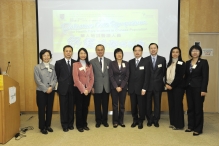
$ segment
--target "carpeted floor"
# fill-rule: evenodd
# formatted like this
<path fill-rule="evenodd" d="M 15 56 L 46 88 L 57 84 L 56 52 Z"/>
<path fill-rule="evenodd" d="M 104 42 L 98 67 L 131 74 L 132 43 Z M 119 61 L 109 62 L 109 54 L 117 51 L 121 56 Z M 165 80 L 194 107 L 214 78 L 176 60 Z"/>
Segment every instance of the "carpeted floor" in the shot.
<path fill-rule="evenodd" d="M 133 128 L 130 127 L 132 120 L 131 114 L 126 114 L 124 120 L 125 118 L 125 128 L 118 126 L 117 128 L 113 128 L 112 123 L 112 115 L 109 115 L 109 121 L 108 119 L 109 127 L 107 128 L 102 125 L 99 129 L 95 127 L 95 115 L 91 113 L 88 116 L 88 126 L 90 129 L 90 131 L 85 131 L 81 133 L 76 130 L 78 129 L 71 130 L 68 132 L 63 132 L 60 123 L 60 117 L 58 113 L 53 113 L 52 123 L 53 133 L 49 133 L 46 135 L 41 134 L 38 128 L 38 118 L 36 113 L 27 113 L 21 115 L 21 129 L 28 126 L 32 126 L 35 128 L 33 130 L 29 130 L 25 133 L 26 137 L 24 137 L 19 140 L 12 139 L 4 145 L 9 146 L 197 146 L 219 146 L 219 113 L 205 113 L 204 117 L 205 119 L 203 134 L 197 136 L 193 136 L 192 133 L 187 133 L 182 130 L 172 130 L 169 126 L 169 117 L 167 113 L 162 113 L 160 121 L 160 126 L 161 127 L 157 128 L 153 126 L 149 127 L 146 126 L 146 122 L 144 120 L 144 128 L 140 130 L 137 127 Z M 187 115 L 185 115 L 185 122 L 187 126 Z"/>

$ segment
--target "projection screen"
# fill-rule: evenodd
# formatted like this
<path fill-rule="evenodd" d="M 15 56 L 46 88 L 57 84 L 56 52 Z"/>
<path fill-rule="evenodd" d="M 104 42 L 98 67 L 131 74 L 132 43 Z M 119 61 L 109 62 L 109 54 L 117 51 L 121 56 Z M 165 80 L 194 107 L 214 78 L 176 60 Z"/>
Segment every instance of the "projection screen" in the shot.
<path fill-rule="evenodd" d="M 172 47 L 178 46 L 179 40 L 179 0 L 36 0 L 37 20 L 37 34 L 38 52 L 45 48 L 51 50 L 53 56 L 51 64 L 54 64 L 56 60 L 63 58 L 63 46 L 70 45 L 74 47 L 73 59 L 77 60 L 77 51 L 82 47 L 87 48 L 89 55 L 89 59 L 96 57 L 95 48 L 96 44 L 103 44 L 105 47 L 105 57 L 115 60 L 113 53 L 116 48 L 121 48 L 124 52 L 124 60 L 128 61 L 134 57 L 132 49 L 134 45 L 138 44 L 142 45 L 144 49 L 143 54 L 143 58 L 149 55 L 148 45 L 153 42 L 158 44 L 159 48 L 158 51 L 158 55 L 165 56 L 167 61 L 169 58 L 169 52 Z"/>

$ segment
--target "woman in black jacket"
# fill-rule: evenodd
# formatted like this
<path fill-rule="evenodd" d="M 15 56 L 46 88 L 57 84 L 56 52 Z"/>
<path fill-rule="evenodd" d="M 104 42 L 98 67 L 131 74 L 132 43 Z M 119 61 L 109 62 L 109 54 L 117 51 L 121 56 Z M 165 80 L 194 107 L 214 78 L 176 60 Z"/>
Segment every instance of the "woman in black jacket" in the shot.
<path fill-rule="evenodd" d="M 183 79 L 185 71 L 185 63 L 182 59 L 181 55 L 181 51 L 179 47 L 173 47 L 170 52 L 169 62 L 168 62 L 166 74 L 166 84 L 165 86 L 167 90 L 168 96 L 169 111 L 170 125 L 169 127 L 174 129 L 173 130 L 183 129 L 184 127 L 184 116 L 183 105 L 184 87 L 184 83 Z"/>
<path fill-rule="evenodd" d="M 192 135 L 196 136 L 202 133 L 204 120 L 203 111 L 203 104 L 205 96 L 207 92 L 207 88 L 209 76 L 209 66 L 207 60 L 203 59 L 200 58 L 202 54 L 202 50 L 200 46 L 195 45 L 190 48 L 189 53 L 192 59 L 187 61 L 186 64 L 185 80 L 186 84 L 186 93 L 188 108 L 187 115 L 188 113 L 188 129 L 185 130 L 185 132 L 189 132 L 194 131 Z"/>

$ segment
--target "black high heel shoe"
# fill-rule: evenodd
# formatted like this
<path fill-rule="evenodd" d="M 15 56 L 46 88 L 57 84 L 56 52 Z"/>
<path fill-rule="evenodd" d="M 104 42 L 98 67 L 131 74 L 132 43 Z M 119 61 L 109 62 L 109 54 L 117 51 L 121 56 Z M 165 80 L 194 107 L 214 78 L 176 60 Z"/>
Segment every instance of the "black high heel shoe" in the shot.
<path fill-rule="evenodd" d="M 114 124 L 113 127 L 116 128 L 118 127 L 118 124 Z"/>
<path fill-rule="evenodd" d="M 192 132 L 192 130 L 190 129 L 186 129 L 185 132 Z"/>
<path fill-rule="evenodd" d="M 197 136 L 201 134 L 202 133 L 194 132 L 193 131 L 193 136 Z"/>

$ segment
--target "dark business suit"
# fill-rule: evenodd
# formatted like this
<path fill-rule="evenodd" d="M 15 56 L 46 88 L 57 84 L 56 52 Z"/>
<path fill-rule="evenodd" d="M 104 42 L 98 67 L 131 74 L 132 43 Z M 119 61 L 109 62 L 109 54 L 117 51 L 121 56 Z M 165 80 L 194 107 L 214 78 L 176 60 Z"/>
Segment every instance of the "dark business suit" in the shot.
<path fill-rule="evenodd" d="M 76 61 L 72 59 L 71 60 L 71 67 L 69 72 L 68 66 L 64 57 L 63 59 L 56 61 L 55 68 L 57 76 L 58 82 L 58 86 L 57 90 L 59 95 L 60 107 L 60 112 L 61 124 L 63 129 L 67 129 L 73 126 L 74 122 L 74 110 L 75 98 L 73 94 L 74 94 L 75 89 L 72 74 L 73 65 L 72 64 Z"/>
<path fill-rule="evenodd" d="M 141 93 L 142 89 L 147 90 L 149 86 L 149 82 L 148 84 L 150 74 L 148 66 L 149 65 L 147 61 L 143 58 L 142 57 L 140 61 L 137 66 L 136 68 L 136 60 L 135 58 L 129 61 L 129 76 L 128 87 L 128 91 L 130 95 L 131 103 L 131 110 L 133 119 L 133 123 L 142 123 L 145 118 L 145 98 L 144 94 L 142 97 Z"/>
<path fill-rule="evenodd" d="M 153 65 L 151 56 L 149 56 L 145 58 L 148 63 L 149 61 L 149 67 L 148 67 L 150 71 L 150 83 L 149 87 L 147 91 L 146 98 L 146 117 L 148 121 L 149 122 L 154 123 L 152 122 L 156 123 L 159 121 L 160 117 L 160 112 L 161 96 L 162 92 L 164 89 L 164 79 L 166 72 L 166 60 L 164 57 L 157 55 L 156 64 L 155 62 L 155 66 L 153 69 Z M 152 97 L 154 97 L 154 114 L 152 114 Z"/>
<path fill-rule="evenodd" d="M 124 120 L 125 102 L 126 95 L 127 89 L 127 84 L 129 76 L 129 66 L 128 62 L 124 61 L 123 60 L 120 69 L 117 61 L 112 61 L 109 66 L 109 75 L 111 84 L 111 92 L 113 108 L 113 124 L 118 124 L 122 125 Z M 123 91 L 117 92 L 116 88 L 121 86 L 122 90 Z M 118 101 L 119 103 L 119 112 L 118 109 Z"/>
<path fill-rule="evenodd" d="M 196 67 L 192 68 L 190 67 L 191 65 L 191 60 L 187 61 L 186 64 L 185 83 L 186 81 L 186 92 L 188 107 L 188 112 L 187 110 L 188 118 L 188 129 L 194 130 L 195 132 L 202 133 L 204 120 L 203 113 L 203 108 L 204 96 L 201 96 L 201 92 L 207 92 L 208 81 L 209 77 L 209 66 L 207 60 L 201 59 L 199 57 L 199 59 L 196 64 Z"/>
<path fill-rule="evenodd" d="M 176 63 L 175 72 L 175 76 L 173 80 L 170 84 L 166 82 L 166 84 L 167 84 L 173 88 L 171 90 L 167 90 L 168 97 L 169 113 L 170 125 L 172 125 L 176 128 L 180 129 L 184 128 L 184 116 L 183 105 L 184 87 L 184 77 L 183 79 L 185 72 L 185 62 L 183 61 L 177 61 Z M 170 67 L 169 65 L 167 68 Z M 166 76 L 167 78 L 167 75 Z"/>

